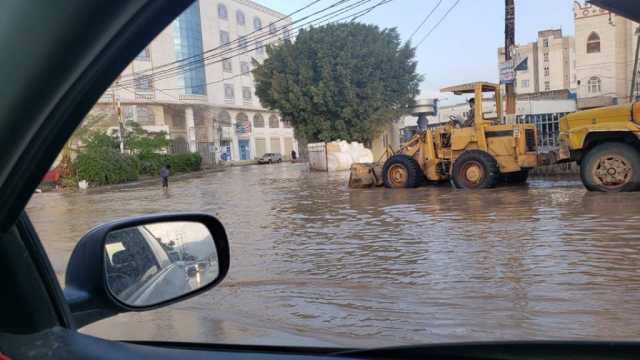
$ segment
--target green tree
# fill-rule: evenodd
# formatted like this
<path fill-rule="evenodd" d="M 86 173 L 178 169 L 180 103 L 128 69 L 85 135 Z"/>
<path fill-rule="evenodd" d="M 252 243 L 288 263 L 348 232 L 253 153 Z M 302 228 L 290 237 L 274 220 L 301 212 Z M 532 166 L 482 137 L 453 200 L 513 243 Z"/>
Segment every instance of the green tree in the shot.
<path fill-rule="evenodd" d="M 407 43 L 402 44 L 397 29 L 380 29 L 376 26 L 358 23 L 339 23 L 300 31 L 294 43 L 286 40 L 283 44 L 267 47 L 268 58 L 261 64 L 255 63 L 254 75 L 256 82 L 256 93 L 263 105 L 277 111 L 293 125 L 298 135 L 309 141 L 330 141 L 339 139 L 351 141 L 370 142 L 385 125 L 409 111 L 419 90 L 421 76 L 416 73 L 415 49 Z"/>

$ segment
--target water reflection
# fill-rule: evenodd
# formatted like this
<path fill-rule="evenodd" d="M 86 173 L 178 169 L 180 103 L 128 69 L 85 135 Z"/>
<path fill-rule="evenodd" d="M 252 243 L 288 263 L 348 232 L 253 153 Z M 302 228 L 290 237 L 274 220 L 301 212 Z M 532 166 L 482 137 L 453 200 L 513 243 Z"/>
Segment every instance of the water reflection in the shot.
<path fill-rule="evenodd" d="M 229 276 L 218 289 L 166 310 L 140 315 L 123 315 L 85 330 L 102 336 L 223 342 L 252 343 L 266 341 L 293 345 L 306 338 L 309 344 L 323 343 L 352 346 L 373 346 L 425 342 L 508 339 L 637 339 L 640 335 L 640 241 L 640 193 L 619 195 L 586 193 L 577 181 L 530 181 L 528 187 L 508 187 L 478 192 L 459 191 L 446 186 L 391 191 L 383 189 L 348 190 L 345 174 L 309 173 L 302 164 L 233 168 L 226 172 L 175 182 L 166 198 L 157 187 L 85 194 L 36 194 L 27 209 L 60 276 L 63 272 L 69 253 L 80 236 L 95 223 L 136 214 L 164 211 L 198 210 L 218 215 L 229 232 L 232 260 Z M 172 331 L 121 332 L 127 319 L 146 318 L 135 327 L 171 326 Z M 218 328 L 204 325 L 220 320 L 237 330 L 225 332 Z M 189 321 L 168 314 L 189 312 Z"/>

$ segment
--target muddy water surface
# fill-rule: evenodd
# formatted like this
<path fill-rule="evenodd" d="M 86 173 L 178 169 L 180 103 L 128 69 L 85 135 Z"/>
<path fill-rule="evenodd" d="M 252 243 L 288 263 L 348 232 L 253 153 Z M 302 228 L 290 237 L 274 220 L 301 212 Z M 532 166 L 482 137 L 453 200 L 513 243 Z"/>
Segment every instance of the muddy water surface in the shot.
<path fill-rule="evenodd" d="M 164 340 L 300 345 L 375 346 L 431 342 L 510 339 L 640 339 L 640 194 L 597 194 L 585 192 L 578 181 L 530 180 L 527 187 L 508 187 L 476 192 L 458 191 L 446 186 L 404 190 L 353 190 L 346 188 L 346 174 L 309 173 L 304 164 L 230 168 L 226 171 L 173 182 L 167 196 L 157 185 L 123 190 L 69 194 L 53 193 L 35 194 L 27 209 L 62 280 L 69 255 L 78 239 L 95 224 L 126 216 L 158 212 L 197 210 L 217 215 L 226 226 L 230 240 L 232 256 L 230 275 L 218 288 L 184 303 L 146 313 L 121 315 L 84 328 L 84 332 L 113 339 Z"/>

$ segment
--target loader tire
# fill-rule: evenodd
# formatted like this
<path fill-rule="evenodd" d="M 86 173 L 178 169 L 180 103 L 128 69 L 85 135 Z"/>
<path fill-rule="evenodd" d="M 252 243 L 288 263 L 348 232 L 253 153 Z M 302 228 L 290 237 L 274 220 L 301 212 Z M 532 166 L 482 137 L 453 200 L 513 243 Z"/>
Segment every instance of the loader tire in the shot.
<path fill-rule="evenodd" d="M 640 188 L 640 154 L 635 148 L 630 145 L 623 143 L 609 142 L 598 145 L 592 149 L 583 157 L 580 167 L 580 173 L 583 184 L 589 191 L 612 192 L 624 192 L 635 191 Z"/>
<path fill-rule="evenodd" d="M 529 169 L 524 169 L 522 170 L 517 172 L 502 174 L 500 177 L 501 182 L 505 183 L 506 184 L 521 184 L 526 182 L 528 178 L 529 173 Z"/>
<path fill-rule="evenodd" d="M 414 188 L 418 186 L 422 180 L 423 174 L 418 162 L 413 158 L 407 155 L 403 155 L 394 155 L 385 162 L 383 169 L 383 178 L 385 187 L 390 188 Z"/>
<path fill-rule="evenodd" d="M 477 150 L 469 150 L 460 155 L 454 163 L 452 171 L 452 179 L 456 187 L 462 189 L 476 189 L 493 188 L 499 180 L 499 172 L 496 160 L 489 154 L 483 151 Z"/>

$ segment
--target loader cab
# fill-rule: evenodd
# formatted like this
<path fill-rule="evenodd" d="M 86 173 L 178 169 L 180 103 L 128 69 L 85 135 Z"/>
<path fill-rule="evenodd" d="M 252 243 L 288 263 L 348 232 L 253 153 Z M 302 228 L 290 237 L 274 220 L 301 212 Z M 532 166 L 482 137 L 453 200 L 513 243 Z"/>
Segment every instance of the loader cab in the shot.
<path fill-rule="evenodd" d="M 443 88 L 440 92 L 451 92 L 457 95 L 472 95 L 475 101 L 474 112 L 474 117 L 473 121 L 474 127 L 479 128 L 486 124 L 495 124 L 501 122 L 503 116 L 501 95 L 500 90 L 500 86 L 497 84 L 486 82 L 475 82 L 471 83 L 463 84 Z M 491 109 L 485 108 L 485 105 L 482 100 L 485 93 L 489 93 L 489 97 L 495 99 L 495 112 Z"/>

